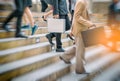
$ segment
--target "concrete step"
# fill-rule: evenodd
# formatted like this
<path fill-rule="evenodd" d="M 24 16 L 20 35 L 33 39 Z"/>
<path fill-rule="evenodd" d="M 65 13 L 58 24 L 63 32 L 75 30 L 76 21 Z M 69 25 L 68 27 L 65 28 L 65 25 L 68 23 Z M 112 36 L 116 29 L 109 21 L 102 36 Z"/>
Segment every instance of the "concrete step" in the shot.
<path fill-rule="evenodd" d="M 61 61 L 50 65 L 45 67 L 32 72 L 26 74 L 21 76 L 17 76 L 19 77 L 13 79 L 12 81 L 57 81 L 58 78 L 66 74 L 71 72 L 71 68 L 74 67 L 75 61 L 73 60 L 71 65 L 68 64 L 68 65 L 62 62 Z M 85 67 L 88 73 L 89 71 L 90 73 L 95 71 L 99 69 L 98 68 L 102 67 L 106 65 L 117 58 L 119 56 L 116 54 L 117 55 L 113 54 L 107 55 L 109 54 L 106 55 L 106 56 L 96 59 L 98 60 L 93 60 L 93 61 L 92 63 L 88 63 Z M 67 80 L 63 80 L 66 81 L 75 81 L 74 79 L 72 80 L 70 78 Z M 97 64 L 97 68 L 96 66 L 95 64 Z M 75 80 L 77 81 L 79 80 Z"/>
<path fill-rule="evenodd" d="M 88 73 L 91 73 L 89 75 L 83 74 L 76 74 L 75 72 L 71 72 L 68 74 L 64 76 L 59 78 L 57 81 L 94 81 L 90 79 L 94 78 L 93 77 L 94 75 L 95 77 L 97 73 L 100 73 L 104 68 L 105 70 L 105 67 L 109 68 L 110 66 L 118 61 L 120 57 L 118 54 L 119 53 L 113 53 L 115 54 L 111 53 L 107 53 L 105 56 L 98 58 L 90 63 L 87 63 L 87 65 L 85 65 L 85 68 Z M 98 80 L 100 81 L 111 81 L 109 80 Z M 95 81 L 97 81 L 97 80 L 93 80 Z M 104 75 L 103 77 L 105 77 Z"/>
<path fill-rule="evenodd" d="M 0 39 L 0 51 L 3 50 L 4 50 L 17 47 L 28 45 L 33 44 L 45 42 L 46 42 L 49 40 L 44 36 L 48 33 L 44 34 L 39 34 L 31 36 L 28 36 L 30 37 L 26 39 L 24 38 L 10 38 Z M 62 38 L 66 38 L 66 34 L 62 34 Z M 53 38 L 53 40 L 54 40 L 54 39 Z"/>
<path fill-rule="evenodd" d="M 0 10 L 0 16 L 7 16 L 13 11 L 8 10 Z M 44 12 L 32 12 L 32 15 L 35 17 L 40 17 L 46 13 Z"/>
<path fill-rule="evenodd" d="M 26 59 L 16 60 L 18 61 L 8 63 L 1 65 L 0 70 L 0 80 L 7 81 L 14 77 L 27 73 L 37 69 L 39 69 L 46 66 L 47 65 L 55 63 L 59 61 L 60 59 L 59 60 L 59 55 L 63 54 L 63 52 L 57 52 L 51 51 L 53 52 L 49 52 L 41 54 L 31 57 L 25 58 Z M 64 49 L 66 50 L 70 48 L 71 47 L 67 47 L 67 48 Z M 10 75 L 12 76 L 7 76 Z"/>
<path fill-rule="evenodd" d="M 4 38 L 8 38 L 16 36 L 15 35 L 15 33 L 16 29 L 11 29 L 10 32 L 6 32 L 5 30 L 0 30 L 0 39 Z M 35 34 L 41 34 L 48 33 L 47 27 L 38 27 L 37 32 L 36 30 Z M 22 29 L 22 33 L 26 35 L 31 35 L 31 30 L 29 29 Z"/>
<path fill-rule="evenodd" d="M 64 53 L 57 53 L 53 51 L 51 52 L 47 52 L 49 53 L 40 54 L 32 57 L 24 58 L 26 59 L 17 60 L 17 61 L 4 64 L 1 65 L 0 70 L 0 80 L 8 80 L 19 75 L 21 75 L 33 70 L 44 67 L 45 66 L 56 62 L 60 60 L 59 59 L 58 56 Z M 94 52 L 90 52 L 88 51 L 93 51 L 95 47 L 96 48 L 99 49 L 99 52 L 102 51 L 102 50 L 106 50 L 104 47 L 99 45 L 100 46 L 96 45 L 98 46 L 94 46 L 87 48 L 86 47 L 87 53 L 87 59 L 91 59 L 96 56 L 101 54 L 96 52 L 98 52 L 98 51 L 97 51 L 93 53 Z M 64 50 L 67 50 L 72 47 L 68 47 Z M 9 75 L 10 75 L 12 76 L 8 76 Z M 6 77 L 7 75 L 7 78 L 4 77 Z"/>
<path fill-rule="evenodd" d="M 103 71 L 95 77 L 91 80 L 93 81 L 119 81 L 120 79 L 120 75 L 119 77 L 120 73 L 120 59 L 119 61 L 111 66 L 105 70 Z"/>
<path fill-rule="evenodd" d="M 38 43 L 30 45 L 19 47 L 14 48 L 1 51 L 0 52 L 0 64 L 6 63 L 9 62 L 14 61 L 28 57 L 29 57 L 43 53 L 50 52 L 51 50 L 51 45 L 47 42 L 43 42 L 45 43 Z M 63 47 L 67 47 L 72 45 L 72 41 L 71 41 L 68 39 L 64 39 L 62 40 L 63 44 Z"/>
<path fill-rule="evenodd" d="M 31 57 L 24 59 L 9 63 L 1 65 L 0 68 L 0 80 L 5 81 L 11 80 L 10 79 L 23 74 L 30 72 L 34 70 L 39 69 L 46 66 L 47 65 L 54 63 L 59 61 L 58 55 L 59 57 L 60 53 L 53 52 L 49 52 L 47 53 L 41 54 Z"/>

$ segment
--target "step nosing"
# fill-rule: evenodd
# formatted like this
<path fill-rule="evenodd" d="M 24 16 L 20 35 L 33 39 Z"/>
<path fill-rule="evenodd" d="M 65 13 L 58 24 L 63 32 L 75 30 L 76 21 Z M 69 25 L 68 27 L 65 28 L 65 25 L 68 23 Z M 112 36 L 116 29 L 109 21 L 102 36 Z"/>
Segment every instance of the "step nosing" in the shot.
<path fill-rule="evenodd" d="M 23 67 L 30 64 L 33 64 L 34 63 L 48 59 L 48 58 L 51 58 L 60 55 L 56 53 L 56 54 L 50 54 L 54 52 L 46 53 L 46 54 L 42 54 L 42 55 L 36 55 L 37 56 L 30 57 L 26 59 L 19 60 L 14 62 L 8 63 L 0 66 L 0 74 L 8 71 L 10 71 L 21 67 Z M 17 64 L 19 64 L 18 66 Z M 17 66 L 15 66 L 16 64 Z M 9 68 L 7 68 L 9 66 Z M 10 67 L 10 66 L 12 66 Z M 6 68 L 6 69 L 5 69 Z"/>
<path fill-rule="evenodd" d="M 31 45 L 23 46 L 15 48 L 4 50 L 0 51 L 0 56 L 4 56 L 9 55 L 12 53 L 15 53 L 25 51 L 32 49 L 38 48 L 39 46 L 39 48 L 43 47 L 50 46 L 49 42 L 46 42 L 42 43 L 38 43 Z M 62 43 L 63 42 L 71 41 L 69 39 L 62 39 Z M 53 42 L 55 42 L 54 40 Z"/>
<path fill-rule="evenodd" d="M 26 38 L 7 38 L 3 39 L 0 39 L 0 43 L 5 42 L 13 41 L 22 40 L 26 40 Z M 41 37 L 45 36 L 47 33 L 45 34 L 39 34 L 31 36 L 28 36 L 27 40 L 34 38 Z"/>
<path fill-rule="evenodd" d="M 18 53 L 16 52 L 26 51 L 32 49 L 38 48 L 39 46 L 39 48 L 42 47 L 48 46 L 50 44 L 47 42 L 43 42 L 45 43 L 37 43 L 33 45 L 29 45 L 15 48 L 5 50 L 1 51 L 0 52 L 0 56 L 3 56 L 8 55 L 12 53 Z"/>

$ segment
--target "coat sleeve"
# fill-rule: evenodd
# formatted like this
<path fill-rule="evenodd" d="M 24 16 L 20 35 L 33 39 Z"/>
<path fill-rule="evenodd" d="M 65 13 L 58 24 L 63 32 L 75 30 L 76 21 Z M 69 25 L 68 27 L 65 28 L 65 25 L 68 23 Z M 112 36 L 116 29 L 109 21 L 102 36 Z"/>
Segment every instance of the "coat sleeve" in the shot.
<path fill-rule="evenodd" d="M 59 6 L 58 1 L 59 0 L 54 0 L 53 3 L 53 15 L 55 15 L 59 14 L 59 9 L 58 4 Z"/>
<path fill-rule="evenodd" d="M 88 20 L 84 19 L 81 15 L 86 7 L 86 5 L 82 2 L 80 2 L 76 4 L 75 19 L 77 20 L 77 22 L 87 27 L 89 27 L 93 25 L 93 23 Z"/>

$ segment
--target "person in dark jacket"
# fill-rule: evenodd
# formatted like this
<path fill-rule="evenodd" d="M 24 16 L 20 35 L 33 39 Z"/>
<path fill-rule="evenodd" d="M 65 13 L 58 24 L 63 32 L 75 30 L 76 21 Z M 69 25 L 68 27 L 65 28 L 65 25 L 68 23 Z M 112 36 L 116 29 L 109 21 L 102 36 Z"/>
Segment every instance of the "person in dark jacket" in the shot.
<path fill-rule="evenodd" d="M 24 12 L 26 0 L 14 0 L 15 2 L 16 8 L 8 17 L 4 23 L 2 27 L 3 27 L 3 29 L 7 30 L 5 31 L 10 31 L 10 29 L 9 29 L 7 24 L 8 24 L 10 20 L 12 20 L 15 16 L 17 19 L 16 26 L 16 30 L 15 37 L 19 37 L 26 38 L 28 37 L 22 34 L 21 33 L 21 27 L 22 17 Z"/>
<path fill-rule="evenodd" d="M 65 19 L 66 25 L 66 31 L 69 30 L 71 25 L 70 26 L 70 21 L 68 15 L 67 5 L 66 0 L 53 0 L 52 7 L 53 5 L 53 18 L 59 19 L 57 18 L 61 19 Z M 64 52 L 65 51 L 62 47 L 61 37 L 61 33 L 50 33 L 46 35 L 46 36 L 52 46 L 53 45 L 55 44 L 52 42 L 52 38 L 55 37 L 56 37 L 56 45 L 57 49 L 56 47 L 56 52 Z"/>

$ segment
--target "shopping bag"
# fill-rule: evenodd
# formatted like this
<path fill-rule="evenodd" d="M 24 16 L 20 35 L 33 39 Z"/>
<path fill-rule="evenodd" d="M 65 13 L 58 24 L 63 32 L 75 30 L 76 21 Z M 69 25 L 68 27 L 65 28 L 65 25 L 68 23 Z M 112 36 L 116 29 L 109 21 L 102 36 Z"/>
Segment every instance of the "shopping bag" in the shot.
<path fill-rule="evenodd" d="M 65 31 L 65 19 L 57 19 L 49 18 L 47 23 L 48 27 L 48 32 L 59 33 L 64 33 Z"/>
<path fill-rule="evenodd" d="M 82 31 L 81 33 L 82 37 L 85 47 L 86 47 L 98 44 L 102 44 L 106 43 L 106 37 L 104 29 L 104 27 L 96 27 L 96 28 L 85 30 L 87 31 Z"/>

